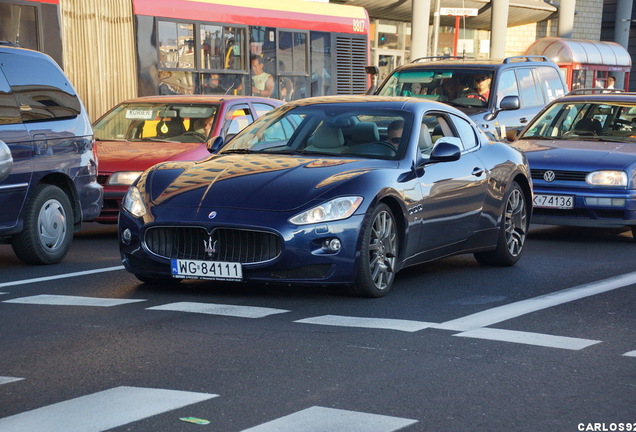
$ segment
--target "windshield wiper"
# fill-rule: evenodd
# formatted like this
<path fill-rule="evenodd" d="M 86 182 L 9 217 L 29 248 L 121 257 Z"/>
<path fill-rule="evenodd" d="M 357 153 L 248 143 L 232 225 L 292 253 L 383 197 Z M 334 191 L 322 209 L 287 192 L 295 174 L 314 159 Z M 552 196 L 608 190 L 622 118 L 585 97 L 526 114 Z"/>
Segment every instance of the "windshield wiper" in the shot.
<path fill-rule="evenodd" d="M 534 136 L 522 136 L 517 139 L 521 140 L 554 140 L 559 138 L 540 135 L 536 135 Z"/>

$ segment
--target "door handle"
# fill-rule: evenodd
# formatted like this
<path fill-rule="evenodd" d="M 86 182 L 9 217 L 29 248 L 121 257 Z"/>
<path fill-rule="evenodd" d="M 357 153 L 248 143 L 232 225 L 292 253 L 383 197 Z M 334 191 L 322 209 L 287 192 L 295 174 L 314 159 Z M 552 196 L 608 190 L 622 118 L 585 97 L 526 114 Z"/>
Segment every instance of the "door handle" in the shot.
<path fill-rule="evenodd" d="M 472 175 L 478 177 L 479 177 L 483 174 L 485 170 L 483 168 L 475 167 L 472 172 Z"/>

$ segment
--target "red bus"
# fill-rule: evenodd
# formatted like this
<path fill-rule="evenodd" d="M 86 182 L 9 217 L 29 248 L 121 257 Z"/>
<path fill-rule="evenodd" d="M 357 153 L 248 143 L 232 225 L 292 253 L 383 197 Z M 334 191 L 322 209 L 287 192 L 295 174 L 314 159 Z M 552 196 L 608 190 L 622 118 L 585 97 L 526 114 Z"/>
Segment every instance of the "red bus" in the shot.
<path fill-rule="evenodd" d="M 262 62 L 263 71 L 272 76 L 273 86 L 271 97 L 287 100 L 319 95 L 364 93 L 369 84 L 364 68 L 369 62 L 369 21 L 367 11 L 362 7 L 298 0 L 278 0 L 266 3 L 255 0 L 95 0 L 79 3 L 54 0 L 0 0 L 0 40 L 21 43 L 29 39 L 26 47 L 47 52 L 60 63 L 84 100 L 93 119 L 121 100 L 129 97 L 159 94 L 200 94 L 205 93 L 252 94 L 252 60 Z"/>

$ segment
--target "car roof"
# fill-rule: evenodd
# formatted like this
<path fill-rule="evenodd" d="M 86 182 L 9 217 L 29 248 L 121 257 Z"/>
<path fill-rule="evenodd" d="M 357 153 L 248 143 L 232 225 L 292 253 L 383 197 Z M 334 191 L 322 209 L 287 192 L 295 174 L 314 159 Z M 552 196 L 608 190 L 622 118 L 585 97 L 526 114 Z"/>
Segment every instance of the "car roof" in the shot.
<path fill-rule="evenodd" d="M 148 102 L 161 104 L 162 103 L 221 103 L 225 101 L 246 101 L 259 102 L 268 104 L 279 105 L 283 103 L 281 100 L 255 96 L 229 95 L 161 95 L 157 96 L 146 96 L 128 99 L 121 103 L 131 103 Z"/>
<path fill-rule="evenodd" d="M 579 102 L 608 103 L 629 103 L 636 104 L 636 92 L 611 92 L 603 93 L 599 92 L 595 93 L 589 93 L 573 91 L 555 100 L 554 103 Z M 584 89 L 589 90 L 603 91 L 603 89 Z"/>
<path fill-rule="evenodd" d="M 511 67 L 535 65 L 553 65 L 546 56 L 514 56 L 503 59 L 479 59 L 463 57 L 425 57 L 417 59 L 410 63 L 399 66 L 395 70 L 420 69 L 426 69 L 444 67 L 449 67 L 465 69 L 488 69 L 493 70 L 502 67 Z"/>
<path fill-rule="evenodd" d="M 439 110 L 456 114 L 466 118 L 465 114 L 453 107 L 440 102 L 412 97 L 394 96 L 366 95 L 333 95 L 331 96 L 324 96 L 307 98 L 289 102 L 284 105 L 289 106 L 310 106 L 324 104 L 376 104 L 375 108 L 390 109 L 410 111 Z M 369 107 L 370 110 L 375 107 Z"/>

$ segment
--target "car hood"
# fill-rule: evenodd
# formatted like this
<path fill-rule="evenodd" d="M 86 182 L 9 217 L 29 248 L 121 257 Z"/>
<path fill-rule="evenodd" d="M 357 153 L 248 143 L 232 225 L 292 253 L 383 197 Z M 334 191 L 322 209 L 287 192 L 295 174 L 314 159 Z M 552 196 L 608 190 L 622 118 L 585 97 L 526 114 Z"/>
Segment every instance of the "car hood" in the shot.
<path fill-rule="evenodd" d="M 131 171 L 143 171 L 155 164 L 161 162 L 168 160 L 178 159 L 180 155 L 190 152 L 206 144 L 196 143 L 158 142 L 146 142 L 96 141 L 96 145 L 99 162 L 99 172 Z"/>
<path fill-rule="evenodd" d="M 191 163 L 167 162 L 157 166 L 149 173 L 146 188 L 154 205 L 178 207 L 203 207 L 216 208 L 227 207 L 231 208 L 276 211 L 286 211 L 298 208 L 314 200 L 318 203 L 319 198 L 336 186 L 355 181 L 371 171 L 376 170 L 392 162 L 381 161 L 339 158 L 302 157 L 268 155 L 218 155 L 201 162 Z"/>
<path fill-rule="evenodd" d="M 588 141 L 561 141 L 539 140 L 519 140 L 512 145 L 525 153 L 531 167 L 591 171 L 601 169 L 624 169 L 636 161 L 636 145 L 627 143 Z"/>

